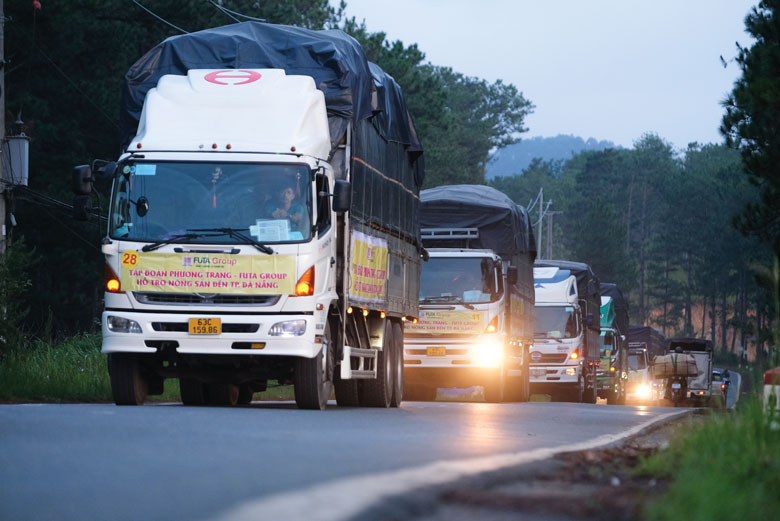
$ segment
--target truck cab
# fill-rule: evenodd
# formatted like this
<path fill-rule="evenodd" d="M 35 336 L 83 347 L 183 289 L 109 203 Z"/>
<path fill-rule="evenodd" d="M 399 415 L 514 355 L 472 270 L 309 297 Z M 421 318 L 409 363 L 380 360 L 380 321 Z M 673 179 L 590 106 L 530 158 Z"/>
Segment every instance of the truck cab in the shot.
<path fill-rule="evenodd" d="M 503 312 L 507 299 L 501 258 L 489 249 L 430 248 L 428 261 L 423 263 L 421 272 L 419 321 L 406 325 L 405 363 L 407 395 L 414 399 L 434 399 L 437 387 L 463 387 L 482 385 L 487 401 L 500 401 L 501 388 L 505 383 L 499 373 L 506 372 L 507 357 L 521 357 L 508 351 L 516 342 L 507 329 L 506 317 Z"/>
<path fill-rule="evenodd" d="M 566 400 L 581 401 L 585 386 L 581 360 L 585 342 L 585 330 L 576 277 L 568 270 L 552 267 L 535 267 L 534 272 L 536 305 L 535 310 L 534 344 L 530 354 L 530 375 L 532 392 L 550 394 L 553 398 L 560 397 Z"/>

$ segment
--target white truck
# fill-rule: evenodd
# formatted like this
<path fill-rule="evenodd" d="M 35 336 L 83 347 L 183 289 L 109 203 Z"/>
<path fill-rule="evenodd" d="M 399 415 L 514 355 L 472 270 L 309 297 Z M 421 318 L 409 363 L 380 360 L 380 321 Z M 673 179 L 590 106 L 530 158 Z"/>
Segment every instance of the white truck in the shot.
<path fill-rule="evenodd" d="M 406 398 L 417 400 L 433 400 L 438 388 L 481 386 L 487 402 L 510 400 L 527 401 L 529 397 L 528 352 L 533 339 L 533 262 L 536 254 L 535 243 L 526 211 L 501 192 L 490 187 L 478 185 L 451 185 L 422 190 L 420 216 L 422 240 L 430 258 L 423 263 L 420 284 L 420 305 L 419 322 L 407 324 L 405 339 Z"/>
<path fill-rule="evenodd" d="M 534 268 L 535 291 L 536 299 L 534 344 L 530 354 L 530 384 L 532 393 L 548 394 L 554 399 L 578 402 L 595 403 L 597 396 L 596 372 L 600 354 L 600 328 L 598 319 L 600 308 L 599 281 L 588 265 L 576 262 L 549 260 L 537 261 Z"/>
<path fill-rule="evenodd" d="M 165 378 L 178 378 L 183 402 L 190 405 L 247 403 L 272 380 L 292 383 L 299 408 L 324 409 L 333 387 L 338 405 L 398 407 L 403 395 L 403 321 L 417 316 L 421 245 L 416 218 L 423 175 L 420 146 L 398 85 L 378 67 L 368 63 L 358 42 L 343 33 L 247 22 L 167 39 L 140 59 L 127 73 L 122 107 L 123 155 L 100 170 L 113 181 L 106 236 L 103 242 L 106 282 L 102 351 L 107 353 L 114 400 L 117 404 L 141 405 L 148 394 L 161 394 Z M 91 169 L 85 165 L 74 170 L 75 210 L 82 218 L 90 215 Z"/>

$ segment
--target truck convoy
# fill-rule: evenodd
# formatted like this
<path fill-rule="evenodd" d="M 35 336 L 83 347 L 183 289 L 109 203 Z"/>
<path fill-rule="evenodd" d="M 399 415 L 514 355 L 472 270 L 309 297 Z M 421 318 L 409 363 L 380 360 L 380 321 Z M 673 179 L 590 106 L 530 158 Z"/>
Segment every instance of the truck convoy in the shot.
<path fill-rule="evenodd" d="M 399 406 L 403 392 L 403 320 L 417 317 L 421 246 L 417 219 L 420 188 L 423 182 L 422 151 L 398 84 L 378 67 L 368 62 L 358 42 L 340 31 L 315 31 L 252 21 L 168 38 L 137 61 L 125 75 L 121 119 L 122 156 L 101 170 L 113 180 L 107 235 L 103 241 L 106 281 L 102 352 L 107 353 L 114 400 L 117 404 L 141 405 L 148 394 L 161 394 L 165 378 L 178 378 L 185 405 L 247 403 L 272 380 L 292 383 L 299 408 L 323 409 L 334 387 L 338 405 Z M 89 212 L 92 178 L 89 166 L 74 171 L 74 186 L 82 216 Z"/>
<path fill-rule="evenodd" d="M 607 399 L 608 404 L 621 404 L 625 402 L 626 392 L 626 383 L 628 376 L 628 330 L 629 326 L 628 305 L 622 294 L 615 284 L 607 283 L 600 283 L 601 301 L 600 316 L 601 336 L 601 359 L 597 370 L 598 396 Z"/>
<path fill-rule="evenodd" d="M 433 400 L 438 387 L 458 387 L 483 386 L 486 401 L 499 402 L 508 399 L 527 401 L 529 397 L 528 352 L 533 340 L 534 291 L 533 286 L 533 266 L 536 250 L 527 212 L 503 193 L 487 186 L 456 185 L 438 187 L 421 191 L 420 224 L 423 243 L 430 259 L 423 263 L 420 284 L 420 310 L 418 323 L 407 323 L 405 331 L 405 398 L 419 400 Z"/>
<path fill-rule="evenodd" d="M 531 393 L 549 394 L 555 399 L 579 402 L 595 403 L 597 398 L 597 385 L 596 374 L 600 353 L 600 325 L 598 319 L 601 305 L 599 280 L 587 264 L 576 262 L 552 260 L 537 260 L 534 267 L 535 297 L 536 301 L 534 343 L 530 356 Z"/>

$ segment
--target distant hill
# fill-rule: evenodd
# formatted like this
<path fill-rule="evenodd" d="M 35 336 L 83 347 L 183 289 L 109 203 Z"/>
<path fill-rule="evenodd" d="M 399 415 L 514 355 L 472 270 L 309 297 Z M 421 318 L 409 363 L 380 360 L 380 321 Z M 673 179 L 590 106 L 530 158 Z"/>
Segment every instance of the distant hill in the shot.
<path fill-rule="evenodd" d="M 518 143 L 497 150 L 489 161 L 486 167 L 486 179 L 491 179 L 500 176 L 511 176 L 522 172 L 531 162 L 535 158 L 540 158 L 545 161 L 554 160 L 568 160 L 574 155 L 584 150 L 603 150 L 607 148 L 623 148 L 607 140 L 599 141 L 593 138 L 584 139 L 580 137 L 571 135 L 559 135 L 554 137 L 538 137 L 523 139 Z"/>

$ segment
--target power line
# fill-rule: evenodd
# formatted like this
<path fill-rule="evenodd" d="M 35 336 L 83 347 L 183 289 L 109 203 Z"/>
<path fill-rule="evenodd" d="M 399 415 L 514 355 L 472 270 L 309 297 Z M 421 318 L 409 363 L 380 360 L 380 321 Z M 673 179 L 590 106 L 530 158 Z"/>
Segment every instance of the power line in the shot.
<path fill-rule="evenodd" d="M 241 21 L 235 17 L 231 14 L 223 7 L 212 0 L 206 0 L 215 7 L 219 9 L 224 14 L 233 20 L 237 22 Z"/>
<path fill-rule="evenodd" d="M 249 16 L 229 9 L 216 3 L 212 0 L 209 0 L 211 3 L 227 14 L 227 13 L 250 20 L 260 22 L 266 22 L 266 19 L 262 19 Z"/>
<path fill-rule="evenodd" d="M 184 30 L 177 26 L 169 22 L 142 5 L 136 0 L 130 0 L 135 4 L 154 17 L 173 28 L 185 34 L 189 34 L 189 32 Z"/>

